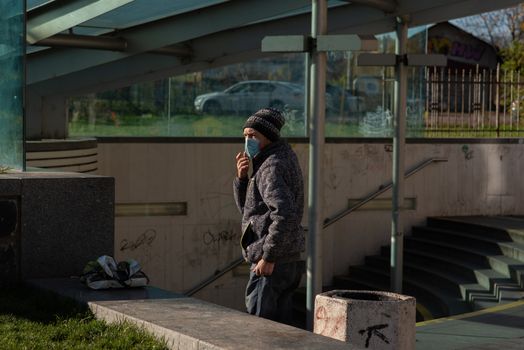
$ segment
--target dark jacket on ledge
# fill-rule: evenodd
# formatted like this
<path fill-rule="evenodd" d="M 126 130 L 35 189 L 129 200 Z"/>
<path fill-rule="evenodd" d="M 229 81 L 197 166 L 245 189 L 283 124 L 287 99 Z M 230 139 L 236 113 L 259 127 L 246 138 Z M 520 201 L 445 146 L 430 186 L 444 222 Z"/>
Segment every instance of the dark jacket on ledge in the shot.
<path fill-rule="evenodd" d="M 302 173 L 296 155 L 287 143 L 281 140 L 267 145 L 253 160 L 252 164 L 253 172 L 250 178 L 240 179 L 235 177 L 234 184 L 234 195 L 236 204 L 242 215 L 242 230 L 241 245 L 244 258 L 254 264 L 262 258 L 269 262 L 287 262 L 300 260 L 300 253 L 304 250 L 305 240 L 304 233 L 301 223 L 304 206 L 304 194 Z"/>

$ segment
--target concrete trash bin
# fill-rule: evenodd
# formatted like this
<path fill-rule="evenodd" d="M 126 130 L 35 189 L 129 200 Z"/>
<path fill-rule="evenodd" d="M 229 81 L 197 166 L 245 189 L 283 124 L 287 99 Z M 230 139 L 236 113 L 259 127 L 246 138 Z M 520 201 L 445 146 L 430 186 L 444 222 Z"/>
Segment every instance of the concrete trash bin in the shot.
<path fill-rule="evenodd" d="M 316 296 L 315 304 L 314 333 L 344 341 L 361 348 L 378 349 L 415 350 L 416 299 L 412 297 L 388 292 L 355 290 L 333 290 Z"/>

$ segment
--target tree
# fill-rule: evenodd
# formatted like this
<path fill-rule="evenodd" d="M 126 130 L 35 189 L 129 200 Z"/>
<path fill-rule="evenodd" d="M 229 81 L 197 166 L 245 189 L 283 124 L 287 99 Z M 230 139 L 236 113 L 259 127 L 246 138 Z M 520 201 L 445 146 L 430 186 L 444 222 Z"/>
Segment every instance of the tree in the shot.
<path fill-rule="evenodd" d="M 524 72 L 524 42 L 517 40 L 510 44 L 507 48 L 501 50 L 501 55 L 503 58 L 504 62 L 502 66 L 504 69 L 509 70 Z"/>
<path fill-rule="evenodd" d="M 461 27 L 465 30 L 485 40 L 498 50 L 501 50 L 510 47 L 512 43 L 524 40 L 524 2 L 516 6 L 501 10 L 481 14 L 460 19 L 454 21 L 455 24 Z"/>

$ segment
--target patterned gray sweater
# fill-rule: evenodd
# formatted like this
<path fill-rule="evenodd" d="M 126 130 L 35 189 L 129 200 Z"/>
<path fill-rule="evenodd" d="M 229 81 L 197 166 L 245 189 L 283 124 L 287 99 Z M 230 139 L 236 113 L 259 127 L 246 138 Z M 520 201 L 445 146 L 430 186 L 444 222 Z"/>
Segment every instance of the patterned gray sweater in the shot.
<path fill-rule="evenodd" d="M 304 231 L 301 225 L 304 206 L 304 194 L 302 173 L 296 155 L 288 144 L 280 140 L 265 147 L 253 160 L 253 172 L 251 177 L 243 179 L 235 178 L 233 185 L 236 204 L 242 215 L 242 230 L 241 245 L 244 258 L 251 263 L 255 263 L 261 259 L 271 262 L 287 262 L 300 260 L 300 254 L 304 249 L 305 242 Z"/>

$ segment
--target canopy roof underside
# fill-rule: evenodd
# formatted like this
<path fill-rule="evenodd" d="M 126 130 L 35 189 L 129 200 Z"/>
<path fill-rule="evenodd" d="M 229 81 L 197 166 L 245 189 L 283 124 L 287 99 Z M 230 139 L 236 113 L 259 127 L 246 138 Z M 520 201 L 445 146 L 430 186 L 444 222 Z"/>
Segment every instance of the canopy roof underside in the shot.
<path fill-rule="evenodd" d="M 260 50 L 261 39 L 267 35 L 309 34 L 311 25 L 311 0 L 113 0 L 27 0 L 27 86 L 40 95 L 71 95 L 117 88 L 135 83 L 268 56 Z M 349 1 L 329 0 L 328 33 L 361 34 L 376 34 L 394 31 L 397 16 L 406 17 L 411 27 L 443 21 L 517 5 L 521 0 L 357 0 Z"/>

